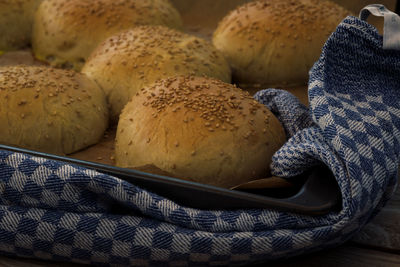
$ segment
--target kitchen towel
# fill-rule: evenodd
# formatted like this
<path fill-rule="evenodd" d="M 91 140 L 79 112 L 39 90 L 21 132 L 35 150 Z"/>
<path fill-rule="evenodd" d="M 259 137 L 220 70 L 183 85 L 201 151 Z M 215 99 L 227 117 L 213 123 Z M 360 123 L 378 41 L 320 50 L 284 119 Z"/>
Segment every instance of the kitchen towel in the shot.
<path fill-rule="evenodd" d="M 338 183 L 342 196 L 341 210 L 318 216 L 309 216 L 266 209 L 219 210 L 200 210 L 181 206 L 172 201 L 117 178 L 91 170 L 65 163 L 8 151 L 0 151 L 0 251 L 2 255 L 101 265 L 166 266 L 193 266 L 246 264 L 293 256 L 339 245 L 353 236 L 373 217 L 391 196 L 395 188 L 399 161 L 400 115 L 400 51 L 390 48 L 383 49 L 383 38 L 376 29 L 362 19 L 350 16 L 341 23 L 325 44 L 320 58 L 310 72 L 309 91 L 310 109 L 303 106 L 293 95 L 281 90 L 269 89 L 258 92 L 254 97 L 269 107 L 280 119 L 289 138 L 287 142 L 273 157 L 272 169 L 275 175 L 295 179 L 296 175 L 318 165 L 326 165 L 333 173 Z M 389 12 L 377 5 L 378 12 Z"/>

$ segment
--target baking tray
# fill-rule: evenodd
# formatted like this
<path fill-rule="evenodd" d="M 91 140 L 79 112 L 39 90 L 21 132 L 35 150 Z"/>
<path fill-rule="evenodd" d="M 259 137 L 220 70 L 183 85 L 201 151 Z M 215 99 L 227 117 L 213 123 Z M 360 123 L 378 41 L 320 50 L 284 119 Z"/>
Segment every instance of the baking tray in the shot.
<path fill-rule="evenodd" d="M 13 147 L 0 145 L 0 149 L 20 152 L 51 159 L 62 161 L 89 168 L 121 178 L 141 187 L 165 197 L 185 206 L 202 209 L 231 209 L 254 208 L 267 208 L 306 214 L 323 214 L 341 207 L 341 195 L 336 182 L 332 174 L 327 168 L 319 167 L 301 176 L 289 179 L 296 184 L 289 188 L 254 189 L 245 191 L 230 190 L 169 177 L 140 171 L 115 167 L 113 161 L 115 129 L 109 129 L 104 137 L 98 144 L 64 157 Z M 237 6 L 251 0 L 171 0 L 182 16 L 185 32 L 210 40 L 213 32 L 221 18 Z M 35 61 L 29 49 L 23 51 L 15 51 L 0 57 L 0 65 L 19 64 L 35 65 L 44 63 Z M 395 10 L 397 0 L 359 0 L 355 1 L 339 0 L 333 0 L 343 5 L 356 15 L 362 7 L 368 4 L 378 2 L 384 4 L 390 9 Z M 294 88 L 284 88 L 299 98 L 302 103 L 308 104 L 307 85 Z M 247 90 L 253 93 L 263 88 L 248 86 Z M 202 10 L 207 6 L 207 19 L 197 10 Z"/>
<path fill-rule="evenodd" d="M 330 171 L 325 167 L 318 167 L 309 172 L 297 177 L 290 178 L 293 181 L 298 181 L 292 190 L 283 190 L 279 193 L 278 189 L 256 190 L 246 192 L 226 189 L 159 175 L 123 168 L 61 156 L 34 151 L 0 144 L 0 149 L 15 152 L 25 153 L 31 155 L 64 162 L 91 169 L 120 178 L 140 187 L 170 199 L 183 206 L 208 210 L 212 209 L 216 210 L 260 208 L 265 208 L 311 215 L 318 215 L 327 213 L 331 211 L 340 209 L 341 199 L 341 194 L 335 179 Z"/>

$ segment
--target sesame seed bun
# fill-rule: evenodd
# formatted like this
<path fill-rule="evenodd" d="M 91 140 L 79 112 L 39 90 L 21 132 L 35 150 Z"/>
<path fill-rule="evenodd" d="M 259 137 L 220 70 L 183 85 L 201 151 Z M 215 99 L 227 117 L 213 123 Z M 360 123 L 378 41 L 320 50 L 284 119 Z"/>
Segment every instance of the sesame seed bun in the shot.
<path fill-rule="evenodd" d="M 161 80 L 148 87 L 144 88 L 133 97 L 123 110 L 118 125 L 116 138 L 115 157 L 117 166 L 134 168 L 141 166 L 151 165 L 176 177 L 188 180 L 227 188 L 250 180 L 269 176 L 269 167 L 273 153 L 281 147 L 285 141 L 284 131 L 278 120 L 266 107 L 255 100 L 246 92 L 230 84 L 211 78 L 188 76 L 179 76 Z"/>
<path fill-rule="evenodd" d="M 0 67 L 0 143 L 37 150 L 49 153 L 68 154 L 96 143 L 100 140 L 108 124 L 108 112 L 104 93 L 96 84 L 83 75 L 70 71 L 45 67 L 29 66 L 14 66 L 10 67 Z"/>
<path fill-rule="evenodd" d="M 321 53 L 321 49 L 326 40 L 343 18 L 351 13 L 333 2 L 322 0 L 261 0 L 248 3 L 238 7 L 222 19 L 213 35 L 213 44 L 224 54 L 231 65 L 235 82 L 246 84 L 260 84 L 264 87 L 293 86 L 306 84 L 308 80 L 308 72 Z"/>
<path fill-rule="evenodd" d="M 231 79 L 230 67 L 220 52 L 214 48 L 212 44 L 200 38 L 161 26 L 140 26 L 109 38 L 98 47 L 89 58 L 82 70 L 87 76 L 98 83 L 106 93 L 110 106 L 112 122 L 117 122 L 120 112 L 131 97 L 143 87 L 152 83 L 159 79 L 171 76 L 192 74 L 193 75 L 214 77 L 229 83 Z"/>
<path fill-rule="evenodd" d="M 36 13 L 33 30 L 33 50 L 36 57 L 41 60 L 49 62 L 51 65 L 59 67 L 71 67 L 79 71 L 87 58 L 96 46 L 108 37 L 124 30 L 140 25 L 162 25 L 180 29 L 182 26 L 180 15 L 168 0 L 93 0 L 89 1 L 75 0 L 44 0 Z"/>
<path fill-rule="evenodd" d="M 34 14 L 41 0 L 0 0 L 0 50 L 5 51 L 15 50 L 26 47 L 30 44 L 31 38 L 32 26 Z"/>

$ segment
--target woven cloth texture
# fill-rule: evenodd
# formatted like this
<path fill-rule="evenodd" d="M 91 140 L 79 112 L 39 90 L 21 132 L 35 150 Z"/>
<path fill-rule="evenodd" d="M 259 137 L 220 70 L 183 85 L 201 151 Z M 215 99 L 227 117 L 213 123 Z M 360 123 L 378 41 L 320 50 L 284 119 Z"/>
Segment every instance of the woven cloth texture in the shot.
<path fill-rule="evenodd" d="M 269 107 L 281 121 L 289 138 L 287 142 L 273 157 L 272 169 L 274 174 L 291 179 L 297 175 L 318 165 L 327 165 L 337 180 L 342 196 L 342 210 L 319 216 L 309 216 L 266 209 L 220 210 L 200 210 L 181 206 L 170 200 L 114 177 L 69 164 L 12 152 L 0 151 L 0 254 L 14 256 L 100 265 L 173 266 L 237 265 L 293 256 L 339 245 L 353 236 L 373 217 L 392 195 L 396 186 L 397 168 L 399 162 L 400 94 L 400 51 L 382 50 L 382 38 L 374 27 L 354 17 L 348 17 L 338 27 L 325 44 L 320 58 L 310 72 L 309 91 L 310 109 L 303 106 L 293 95 L 281 90 L 269 89 L 258 92 L 255 98 Z"/>

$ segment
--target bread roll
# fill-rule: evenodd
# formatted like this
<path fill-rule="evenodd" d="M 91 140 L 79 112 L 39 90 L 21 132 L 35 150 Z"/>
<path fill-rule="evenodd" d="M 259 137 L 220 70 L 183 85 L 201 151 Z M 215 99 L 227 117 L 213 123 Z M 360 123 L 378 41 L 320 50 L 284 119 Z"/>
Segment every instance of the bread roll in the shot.
<path fill-rule="evenodd" d="M 245 4 L 230 12 L 219 24 L 213 35 L 213 44 L 224 54 L 231 65 L 235 82 L 246 84 L 260 84 L 264 87 L 289 86 L 294 86 L 306 84 L 308 80 L 308 72 L 320 55 L 322 46 L 341 20 L 351 13 L 333 2 L 322 0 L 261 0 Z"/>
<path fill-rule="evenodd" d="M 95 83 L 83 75 L 71 71 L 33 66 L 15 66 L 11 67 L 0 67 L 0 143 L 32 149 L 50 153 L 63 154 L 68 154 L 96 143 L 100 140 L 108 124 L 108 112 L 104 93 Z"/>
<path fill-rule="evenodd" d="M 89 1 L 75 0 L 44 0 L 35 16 L 33 35 L 33 50 L 36 57 L 41 60 L 49 62 L 52 66 L 71 67 L 76 70 L 80 70 L 88 56 L 96 46 L 108 37 L 126 29 L 132 28 L 139 25 L 163 25 L 175 28 L 181 28 L 182 24 L 179 13 L 175 9 L 168 0 L 93 0 Z"/>
<path fill-rule="evenodd" d="M 31 38 L 32 27 L 33 19 L 34 14 L 41 0 L 0 0 L 0 55 L 2 51 L 6 51 L 15 50 L 26 47 L 30 44 Z"/>
<path fill-rule="evenodd" d="M 230 83 L 231 75 L 229 65 L 221 54 L 208 41 L 162 26 L 141 26 L 118 34 L 107 39 L 93 52 L 82 70 L 87 76 L 98 83 L 106 93 L 110 105 L 112 121 L 116 122 L 123 107 L 136 92 L 143 87 L 161 78 L 165 78 L 170 76 L 191 74 L 199 76 L 204 75 L 217 78 Z"/>
<path fill-rule="evenodd" d="M 161 80 L 148 87 L 144 88 L 134 96 L 122 111 L 117 129 L 115 153 L 116 165 L 123 167 L 135 167 L 152 165 L 176 177 L 188 180 L 227 188 L 250 180 L 269 176 L 269 167 L 273 153 L 285 142 L 284 130 L 275 116 L 263 105 L 254 100 L 247 92 L 216 79 L 190 76 L 179 76 Z"/>

